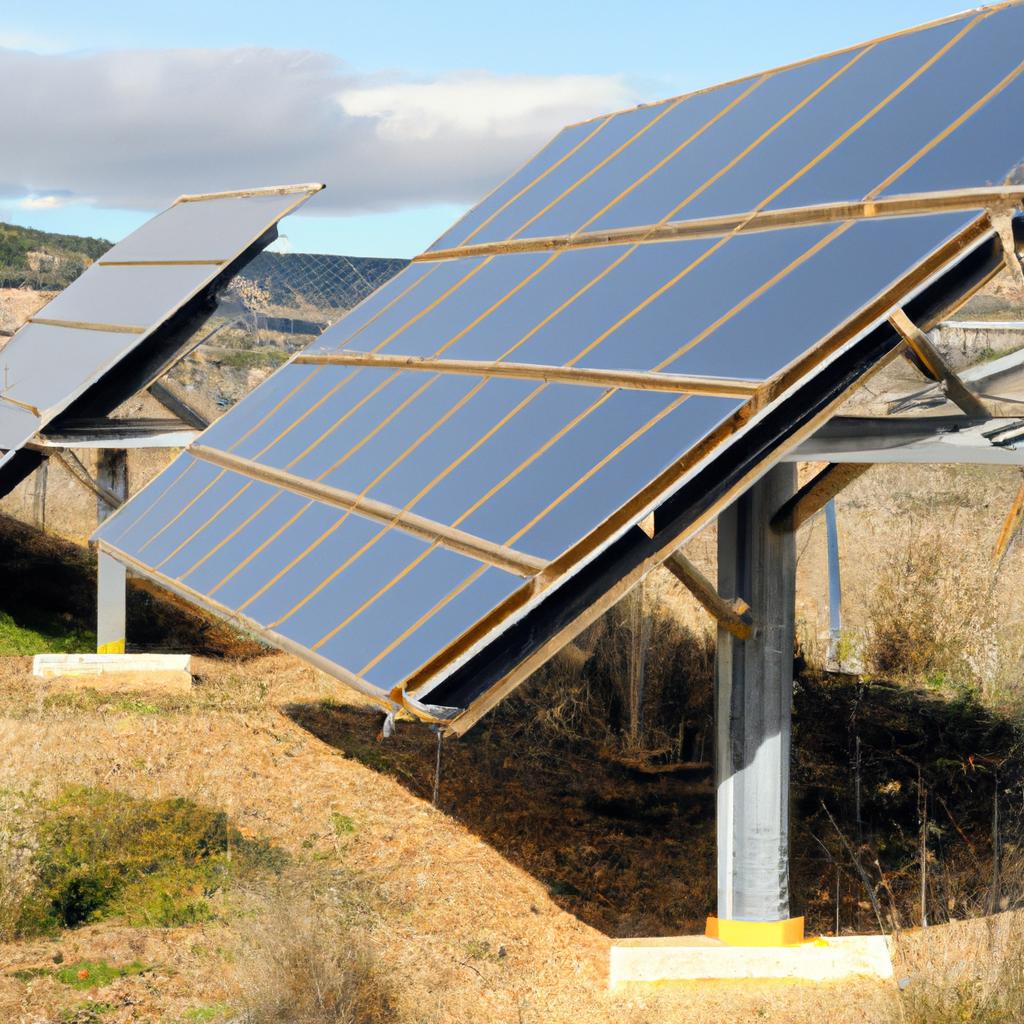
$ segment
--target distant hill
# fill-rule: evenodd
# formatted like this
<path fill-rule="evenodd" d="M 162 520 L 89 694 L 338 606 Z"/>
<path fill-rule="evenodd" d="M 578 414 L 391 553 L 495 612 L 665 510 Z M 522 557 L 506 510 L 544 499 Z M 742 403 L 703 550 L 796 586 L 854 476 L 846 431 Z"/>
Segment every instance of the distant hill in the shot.
<path fill-rule="evenodd" d="M 72 283 L 91 262 L 102 256 L 113 244 L 105 239 L 53 233 L 0 222 L 0 287 L 13 288 L 25 287 L 41 290 L 59 290 Z"/>

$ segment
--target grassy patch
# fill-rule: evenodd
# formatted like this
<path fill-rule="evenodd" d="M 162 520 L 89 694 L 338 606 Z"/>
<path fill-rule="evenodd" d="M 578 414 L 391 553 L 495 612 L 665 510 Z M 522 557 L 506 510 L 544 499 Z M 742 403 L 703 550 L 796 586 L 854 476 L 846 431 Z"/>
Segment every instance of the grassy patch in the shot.
<path fill-rule="evenodd" d="M 341 836 L 351 834 L 356 831 L 356 826 L 354 820 L 348 816 L 337 812 L 332 814 L 331 819 L 333 829 L 336 835 Z"/>
<path fill-rule="evenodd" d="M 210 900 L 237 881 L 279 871 L 285 862 L 285 854 L 261 840 L 243 837 L 229 822 L 225 814 L 179 797 L 151 802 L 100 788 L 71 787 L 40 811 L 36 834 L 33 886 L 22 902 L 17 931 L 22 936 L 47 933 L 111 917 L 121 917 L 131 924 L 168 927 L 188 926 L 208 920 L 214 915 Z"/>
<path fill-rule="evenodd" d="M 48 619 L 27 624 L 17 623 L 9 613 L 0 611 L 0 655 L 33 655 L 39 653 L 73 653 L 94 650 L 96 645 L 96 632 L 79 627 L 70 617 L 55 615 Z"/>
<path fill-rule="evenodd" d="M 218 361 L 221 366 L 239 369 L 255 369 L 268 368 L 275 369 L 287 361 L 289 354 L 285 351 L 273 348 L 260 348 L 258 349 L 241 349 L 234 351 L 227 351 L 218 356 Z"/>
<path fill-rule="evenodd" d="M 65 965 L 53 972 L 58 981 L 79 990 L 84 990 L 103 987 L 120 978 L 144 973 L 148 968 L 137 960 L 123 966 L 111 965 L 105 961 L 80 961 Z"/>
<path fill-rule="evenodd" d="M 221 1003 L 212 1005 L 198 1006 L 186 1010 L 180 1018 L 180 1024 L 209 1024 L 226 1016 L 231 1012 L 231 1008 L 228 1004 Z"/>

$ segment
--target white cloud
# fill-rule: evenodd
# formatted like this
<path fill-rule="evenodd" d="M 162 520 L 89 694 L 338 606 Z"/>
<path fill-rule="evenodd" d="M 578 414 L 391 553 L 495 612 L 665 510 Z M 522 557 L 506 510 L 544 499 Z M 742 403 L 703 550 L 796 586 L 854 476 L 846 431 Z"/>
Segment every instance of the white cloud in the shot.
<path fill-rule="evenodd" d="M 26 203 L 89 201 L 105 207 L 153 209 L 179 194 L 321 179 L 330 186 L 308 212 L 341 213 L 394 209 L 413 204 L 473 201 L 513 170 L 567 123 L 634 102 L 630 87 L 620 78 L 595 76 L 498 76 L 480 72 L 416 82 L 400 76 L 356 75 L 326 53 L 266 49 L 137 51 L 52 55 L 0 50 L 0 94 L 7 97 L 0 162 L 0 190 L 7 196 L 27 196 Z"/>
<path fill-rule="evenodd" d="M 66 49 L 66 45 L 63 41 L 42 34 L 0 29 L 0 49 L 26 50 L 38 53 L 55 53 Z"/>
<path fill-rule="evenodd" d="M 624 91 L 620 80 L 578 76 L 547 78 L 513 76 L 502 78 L 478 74 L 456 76 L 428 83 L 406 82 L 378 85 L 360 85 L 344 91 L 338 97 L 342 109 L 351 116 L 376 118 L 378 134 L 388 139 L 423 141 L 450 133 L 483 139 L 523 137 L 535 133 L 537 125 L 559 124 L 621 105 Z"/>
<path fill-rule="evenodd" d="M 55 209 L 71 205 L 85 204 L 92 201 L 88 197 L 71 196 L 64 194 L 51 194 L 42 195 L 32 194 L 21 199 L 16 203 L 20 208 L 30 210 Z"/>

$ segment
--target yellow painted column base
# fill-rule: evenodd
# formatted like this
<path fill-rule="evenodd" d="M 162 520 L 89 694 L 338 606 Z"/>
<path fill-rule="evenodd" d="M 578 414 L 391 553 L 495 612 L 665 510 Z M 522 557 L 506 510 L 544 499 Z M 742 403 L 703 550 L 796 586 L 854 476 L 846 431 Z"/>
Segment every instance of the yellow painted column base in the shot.
<path fill-rule="evenodd" d="M 732 946 L 770 947 L 802 944 L 805 936 L 803 916 L 774 922 L 758 922 L 721 919 L 709 915 L 706 926 L 706 936 Z"/>
<path fill-rule="evenodd" d="M 116 654 L 125 654 L 126 644 L 125 638 L 119 640 L 110 642 L 105 644 L 101 644 L 97 646 L 97 654 L 105 655 Z"/>

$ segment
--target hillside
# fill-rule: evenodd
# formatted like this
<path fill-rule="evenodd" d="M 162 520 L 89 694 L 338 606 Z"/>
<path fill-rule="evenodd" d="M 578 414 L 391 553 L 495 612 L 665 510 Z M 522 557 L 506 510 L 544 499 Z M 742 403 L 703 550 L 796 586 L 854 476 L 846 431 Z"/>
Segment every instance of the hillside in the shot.
<path fill-rule="evenodd" d="M 72 282 L 86 267 L 109 249 L 112 243 L 103 239 L 53 233 L 0 222 L 0 288 L 29 288 L 37 290 L 60 290 Z"/>
<path fill-rule="evenodd" d="M 379 711 L 295 658 L 240 644 L 230 633 L 146 586 L 131 595 L 129 634 L 146 648 L 155 641 L 200 653 L 192 695 L 78 693 L 31 679 L 29 658 L 5 658 L 0 676 L 0 933 L 0 1018 L 90 1024 L 224 1022 L 247 1010 L 267 1014 L 271 991 L 290 1001 L 356 970 L 376 1008 L 358 1024 L 457 1024 L 482 1019 L 503 1024 L 643 1024 L 648 1020 L 852 1024 L 921 1024 L 955 1019 L 1007 1023 L 1016 1017 L 960 1015 L 1008 978 L 998 972 L 1020 922 L 1014 915 L 916 932 L 918 801 L 924 779 L 935 815 L 930 840 L 932 922 L 984 912 L 991 888 L 992 765 L 1001 772 L 1004 851 L 997 909 L 1019 905 L 1020 762 L 1011 720 L 960 694 L 917 685 L 802 674 L 796 695 L 793 897 L 816 931 L 875 929 L 870 900 L 879 900 L 887 928 L 896 927 L 903 989 L 866 981 L 824 986 L 700 984 L 608 992 L 605 979 L 611 937 L 697 931 L 714 900 L 713 794 L 699 759 L 668 772 L 644 770 L 660 728 L 680 716 L 687 736 L 672 756 L 699 757 L 701 724 L 710 713 L 705 642 L 659 613 L 651 630 L 652 715 L 640 750 L 610 723 L 630 621 L 628 604 L 580 640 L 581 655 L 561 658 L 467 737 L 444 746 L 438 808 L 431 807 L 436 743 L 430 733 L 409 724 L 381 743 Z M 33 609 L 70 629 L 87 629 L 94 571 L 88 553 L 0 519 L 0 592 L 24 580 L 14 617 L 40 625 Z M 157 883 L 120 891 L 110 907 L 92 893 L 95 881 L 109 886 L 102 851 L 127 844 L 142 819 L 153 842 L 183 841 L 212 814 L 199 848 L 220 850 L 236 867 L 212 882 L 161 866 Z M 871 875 L 870 894 L 821 808 L 823 802 Z M 55 912 L 32 900 L 33 885 L 52 885 L 68 871 Z M 859 744 L 864 799 L 858 816 L 851 769 L 854 736 Z M 35 836 L 61 834 L 65 861 L 51 859 Z M 918 1010 L 936 998 L 958 1008 L 955 1018 Z M 967 1005 L 953 971 L 968 963 Z M 93 829 L 102 829 L 103 847 L 82 855 Z"/>

